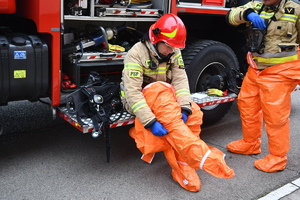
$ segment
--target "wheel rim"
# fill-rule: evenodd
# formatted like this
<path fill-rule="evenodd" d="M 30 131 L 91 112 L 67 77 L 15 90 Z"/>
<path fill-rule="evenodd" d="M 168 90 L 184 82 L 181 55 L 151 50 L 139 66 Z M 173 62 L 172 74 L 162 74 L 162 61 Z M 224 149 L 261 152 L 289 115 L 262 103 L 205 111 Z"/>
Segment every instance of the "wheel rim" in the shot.
<path fill-rule="evenodd" d="M 202 91 L 206 91 L 208 86 L 209 80 L 211 76 L 216 75 L 224 74 L 224 71 L 225 67 L 222 63 L 218 62 L 212 62 L 208 64 L 202 69 L 202 70 L 197 79 L 197 83 L 195 87 L 195 91 L 197 92 Z M 219 106 L 219 104 L 215 104 L 210 106 L 202 107 L 203 110 L 212 110 Z"/>

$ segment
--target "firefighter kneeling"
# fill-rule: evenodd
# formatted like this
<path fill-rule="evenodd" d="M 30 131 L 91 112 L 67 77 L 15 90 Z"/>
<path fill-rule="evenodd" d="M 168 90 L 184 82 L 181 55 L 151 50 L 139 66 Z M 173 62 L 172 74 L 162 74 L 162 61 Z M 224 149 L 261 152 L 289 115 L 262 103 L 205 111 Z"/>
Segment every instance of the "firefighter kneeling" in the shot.
<path fill-rule="evenodd" d="M 234 171 L 226 165 L 224 158 L 224 154 L 216 148 L 210 147 L 203 141 L 199 137 L 203 115 L 200 109 L 195 103 L 191 101 L 187 76 L 185 71 L 180 49 L 185 47 L 186 31 L 184 24 L 176 15 L 170 14 L 166 14 L 149 28 L 149 33 L 145 35 L 142 41 L 135 44 L 127 54 L 124 61 L 125 64 L 122 75 L 121 90 L 121 96 L 123 104 L 127 111 L 135 115 L 135 125 L 130 131 L 130 136 L 134 138 L 138 148 L 143 154 L 142 159 L 150 164 L 156 152 L 163 151 L 166 158 L 172 169 L 172 175 L 174 180 L 187 190 L 195 192 L 199 191 L 201 186 L 200 180 L 195 169 L 202 169 L 206 172 L 219 178 L 232 178 L 234 175 Z"/>

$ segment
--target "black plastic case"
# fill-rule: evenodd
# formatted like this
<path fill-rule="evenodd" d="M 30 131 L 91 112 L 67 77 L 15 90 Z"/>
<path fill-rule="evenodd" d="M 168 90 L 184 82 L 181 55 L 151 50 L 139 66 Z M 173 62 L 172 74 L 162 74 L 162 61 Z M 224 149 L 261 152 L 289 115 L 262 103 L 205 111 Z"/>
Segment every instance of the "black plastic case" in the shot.
<path fill-rule="evenodd" d="M 0 104 L 6 104 L 10 101 L 23 100 L 37 101 L 40 98 L 45 96 L 47 92 L 49 83 L 49 61 L 48 48 L 45 42 L 42 41 L 38 36 L 13 33 L 14 34 L 0 35 Z"/>

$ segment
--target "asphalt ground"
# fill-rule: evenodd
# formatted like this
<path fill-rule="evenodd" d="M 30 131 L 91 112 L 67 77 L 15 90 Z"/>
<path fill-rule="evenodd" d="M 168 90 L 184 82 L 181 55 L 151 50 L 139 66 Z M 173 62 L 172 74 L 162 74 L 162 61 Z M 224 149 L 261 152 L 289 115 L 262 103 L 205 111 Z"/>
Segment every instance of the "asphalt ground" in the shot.
<path fill-rule="evenodd" d="M 299 200 L 300 196 L 300 178 L 299 178 L 295 180 L 282 186 L 279 188 L 271 192 L 259 199 L 260 200 L 278 200 L 276 199 L 285 200 Z"/>
<path fill-rule="evenodd" d="M 235 170 L 235 177 L 231 179 L 218 179 L 200 170 L 196 170 L 202 182 L 201 190 L 195 193 L 184 190 L 177 183 L 172 180 L 171 170 L 162 153 L 157 154 L 151 165 L 140 160 L 141 154 L 136 147 L 134 140 L 127 134 L 130 126 L 115 128 L 111 131 L 112 137 L 111 162 L 106 164 L 104 137 L 92 138 L 90 134 L 83 134 L 60 118 L 53 120 L 50 107 L 40 103 L 16 102 L 0 108 L 0 121 L 3 125 L 5 134 L 0 136 L 0 200 L 21 200 L 84 199 L 126 200 L 145 199 L 150 200 L 162 199 L 171 200 L 180 199 L 197 200 L 201 199 L 206 200 L 225 200 L 280 199 L 299 199 L 299 190 L 291 190 L 290 183 L 299 188 L 300 167 L 300 136 L 299 132 L 300 104 L 300 92 L 295 92 L 292 96 L 291 125 L 291 149 L 288 155 L 289 160 L 285 170 L 277 173 L 267 173 L 257 170 L 252 163 L 257 159 L 262 158 L 268 154 L 267 137 L 265 133 L 262 138 L 262 153 L 258 155 L 239 155 L 231 153 L 226 150 L 226 145 L 230 142 L 241 138 L 241 128 L 238 109 L 235 102 L 227 115 L 219 123 L 203 128 L 201 137 L 207 144 L 218 148 L 226 154 L 226 163 Z"/>

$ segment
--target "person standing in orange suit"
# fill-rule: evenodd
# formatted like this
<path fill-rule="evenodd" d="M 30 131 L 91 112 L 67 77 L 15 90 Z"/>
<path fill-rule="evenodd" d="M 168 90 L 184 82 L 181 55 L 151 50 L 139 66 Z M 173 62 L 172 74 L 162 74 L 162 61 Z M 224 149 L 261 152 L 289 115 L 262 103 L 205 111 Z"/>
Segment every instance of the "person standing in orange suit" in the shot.
<path fill-rule="evenodd" d="M 261 34 L 263 41 L 258 41 L 259 37 L 255 38 L 248 37 L 250 50 L 247 56 L 249 67 L 241 88 L 238 98 L 238 106 L 242 123 L 243 139 L 231 142 L 227 145 L 227 149 L 231 152 L 238 154 L 244 154 L 248 155 L 261 153 L 261 146 L 262 126 L 264 122 L 268 138 L 268 145 L 270 154 L 261 159 L 255 160 L 254 165 L 257 169 L 266 172 L 277 172 L 285 169 L 287 162 L 287 155 L 290 148 L 290 123 L 289 116 L 291 108 L 291 102 L 290 95 L 299 81 L 300 83 L 300 63 L 298 59 L 297 47 L 300 41 L 300 5 L 294 1 L 288 0 L 263 0 L 261 1 L 252 1 L 240 7 L 232 8 L 227 15 L 227 19 L 230 24 L 235 26 L 246 23 L 250 29 L 248 30 L 256 31 L 257 35 Z M 253 44 L 259 44 L 254 47 Z"/>

